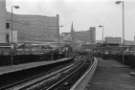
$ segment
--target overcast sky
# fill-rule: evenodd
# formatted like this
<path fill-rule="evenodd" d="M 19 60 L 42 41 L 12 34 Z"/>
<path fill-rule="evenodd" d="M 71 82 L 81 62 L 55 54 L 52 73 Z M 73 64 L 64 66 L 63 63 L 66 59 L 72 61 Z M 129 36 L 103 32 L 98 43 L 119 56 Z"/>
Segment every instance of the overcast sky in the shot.
<path fill-rule="evenodd" d="M 70 31 L 72 20 L 74 23 L 74 27 L 76 31 L 84 30 L 88 30 L 90 26 L 93 26 L 104 25 L 105 29 L 105 36 L 113 36 L 113 37 L 117 36 L 121 36 L 121 30 L 122 32 L 121 25 L 121 5 L 116 5 L 115 2 L 117 0 L 7 0 L 7 7 L 8 11 L 10 10 L 10 6 L 13 4 L 21 6 L 20 7 L 20 9 L 16 10 L 15 9 L 16 13 L 23 14 L 35 14 L 51 16 L 55 16 L 56 14 L 60 14 L 60 24 L 64 26 L 61 30 L 62 32 L 66 32 Z M 131 40 L 133 40 L 135 32 L 135 0 L 125 0 L 125 16 L 126 28 L 125 30 L 126 34 L 126 39 Z M 101 29 L 97 28 L 97 39 L 100 39 L 101 37 Z"/>

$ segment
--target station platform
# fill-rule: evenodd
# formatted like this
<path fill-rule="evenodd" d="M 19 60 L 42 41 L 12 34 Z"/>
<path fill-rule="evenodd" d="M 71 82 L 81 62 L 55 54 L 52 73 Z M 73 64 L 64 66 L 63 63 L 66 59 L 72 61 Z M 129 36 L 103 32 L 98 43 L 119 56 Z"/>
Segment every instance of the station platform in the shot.
<path fill-rule="evenodd" d="M 93 76 L 91 80 L 89 80 L 89 82 L 86 87 L 85 90 L 135 90 L 135 76 L 130 75 L 130 73 L 132 70 L 126 66 L 121 64 L 114 60 L 108 60 L 98 59 L 98 65 L 94 75 Z"/>
<path fill-rule="evenodd" d="M 62 59 L 51 61 L 53 60 L 47 61 L 43 61 L 37 62 L 27 63 L 23 64 L 15 65 L 8 66 L 0 67 L 0 75 L 7 74 L 8 73 L 15 72 L 28 69 L 37 67 L 42 66 L 43 66 L 47 65 L 61 62 L 66 61 L 72 58 L 62 58 Z"/>

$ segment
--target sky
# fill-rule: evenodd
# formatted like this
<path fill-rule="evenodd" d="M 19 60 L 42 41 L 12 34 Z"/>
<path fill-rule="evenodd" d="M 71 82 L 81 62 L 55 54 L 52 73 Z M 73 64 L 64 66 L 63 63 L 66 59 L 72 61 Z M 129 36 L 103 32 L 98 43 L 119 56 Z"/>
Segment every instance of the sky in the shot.
<path fill-rule="evenodd" d="M 81 31 L 88 30 L 90 26 L 91 27 L 95 26 L 96 28 L 96 32 L 97 36 L 95 37 L 99 40 L 100 38 L 101 40 L 102 34 L 101 35 L 102 29 L 97 27 L 97 26 L 102 25 L 104 26 L 104 35 L 107 36 L 117 37 L 121 37 L 122 33 L 122 24 L 121 9 L 122 9 L 121 5 L 122 4 L 118 5 L 115 4 L 116 0 L 7 0 L 7 10 L 10 11 L 11 4 L 12 5 L 18 5 L 21 7 L 13 12 L 20 14 L 32 14 L 50 16 L 54 16 L 57 14 L 61 15 L 60 16 L 60 24 L 64 26 L 60 29 L 62 33 L 63 32 L 69 32 L 71 27 L 71 23 L 73 22 L 75 31 Z M 135 0 L 124 0 L 125 2 L 125 38 L 128 40 L 132 40 L 134 39 L 135 31 Z"/>

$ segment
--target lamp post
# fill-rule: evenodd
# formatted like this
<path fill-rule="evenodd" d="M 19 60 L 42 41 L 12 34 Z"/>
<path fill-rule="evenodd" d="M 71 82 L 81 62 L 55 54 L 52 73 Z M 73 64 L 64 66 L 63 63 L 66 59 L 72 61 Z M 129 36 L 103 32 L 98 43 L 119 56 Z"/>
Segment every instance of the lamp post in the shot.
<path fill-rule="evenodd" d="M 104 42 L 104 26 L 102 25 L 97 26 L 100 28 L 102 28 L 102 42 Z"/>
<path fill-rule="evenodd" d="M 14 6 L 11 6 L 11 41 L 9 42 L 13 43 L 13 31 L 14 27 L 13 29 L 14 24 L 14 20 L 12 19 L 14 19 L 13 15 L 14 17 L 13 12 L 14 14 L 14 9 L 19 9 L 20 7 L 16 5 L 12 5 Z"/>
<path fill-rule="evenodd" d="M 14 23 L 13 18 L 14 20 L 13 16 L 15 15 L 13 15 L 14 11 L 14 9 L 18 9 L 20 7 L 16 5 L 12 5 L 11 8 L 11 42 L 10 40 L 11 48 L 11 65 L 15 64 L 14 63 L 14 52 L 15 46 L 13 40 L 13 30 L 14 28 L 13 29 Z"/>
<path fill-rule="evenodd" d="M 121 41 L 123 47 L 125 43 L 125 4 L 124 0 L 119 0 L 121 1 L 116 1 L 115 4 L 121 4 L 122 6 L 122 43 Z M 122 55 L 122 61 L 123 65 L 125 60 L 124 59 L 124 50 L 123 48 Z"/>
<path fill-rule="evenodd" d="M 122 42 L 121 42 L 123 46 L 125 42 L 125 4 L 124 0 L 122 1 L 116 1 L 115 4 L 121 4 L 122 6 Z"/>

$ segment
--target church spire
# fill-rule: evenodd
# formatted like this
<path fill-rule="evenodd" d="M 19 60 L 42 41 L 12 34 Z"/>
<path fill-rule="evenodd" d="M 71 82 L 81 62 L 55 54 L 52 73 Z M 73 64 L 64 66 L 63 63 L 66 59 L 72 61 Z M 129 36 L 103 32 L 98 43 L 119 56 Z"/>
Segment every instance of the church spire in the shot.
<path fill-rule="evenodd" d="M 74 39 L 74 28 L 73 23 L 72 21 L 71 28 L 71 37 L 73 39 L 71 39 L 73 43 Z"/>
<path fill-rule="evenodd" d="M 72 21 L 71 28 L 71 36 L 72 48 L 74 48 L 75 44 L 75 33 L 73 23 Z"/>

